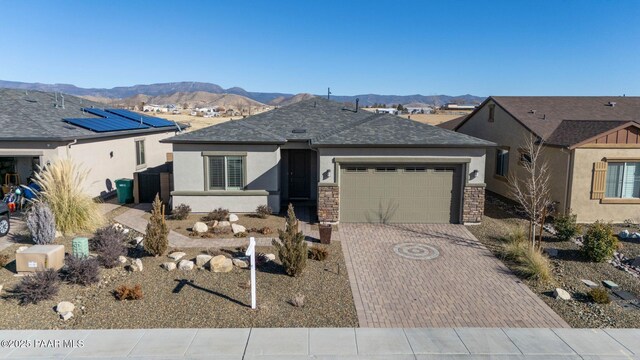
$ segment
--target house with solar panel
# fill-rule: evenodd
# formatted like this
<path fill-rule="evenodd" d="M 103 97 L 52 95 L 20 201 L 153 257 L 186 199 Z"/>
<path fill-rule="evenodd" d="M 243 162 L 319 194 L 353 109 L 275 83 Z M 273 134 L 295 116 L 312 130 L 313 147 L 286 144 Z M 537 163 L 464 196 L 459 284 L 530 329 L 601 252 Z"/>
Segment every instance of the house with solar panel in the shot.
<path fill-rule="evenodd" d="M 77 163 L 90 170 L 86 192 L 94 196 L 106 196 L 115 190 L 114 180 L 122 178 L 134 178 L 135 173 L 162 166 L 166 162 L 172 146 L 159 142 L 178 133 L 182 129 L 175 122 L 155 117 L 145 116 L 130 111 L 118 109 L 104 109 L 105 105 L 69 95 L 48 92 L 0 89 L 0 182 L 25 183 L 39 165 L 44 165 L 59 158 L 72 158 Z"/>

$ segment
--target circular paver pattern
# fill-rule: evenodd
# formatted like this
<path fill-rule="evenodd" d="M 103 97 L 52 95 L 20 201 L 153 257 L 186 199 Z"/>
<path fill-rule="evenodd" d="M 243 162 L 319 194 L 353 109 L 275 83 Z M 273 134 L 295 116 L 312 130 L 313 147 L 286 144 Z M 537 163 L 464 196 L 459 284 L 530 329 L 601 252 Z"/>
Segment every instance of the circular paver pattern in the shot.
<path fill-rule="evenodd" d="M 439 250 L 432 246 L 426 244 L 420 243 L 407 242 L 403 243 L 397 244 L 393 247 L 393 251 L 398 255 L 405 258 L 416 260 L 431 260 L 437 258 L 440 254 Z"/>

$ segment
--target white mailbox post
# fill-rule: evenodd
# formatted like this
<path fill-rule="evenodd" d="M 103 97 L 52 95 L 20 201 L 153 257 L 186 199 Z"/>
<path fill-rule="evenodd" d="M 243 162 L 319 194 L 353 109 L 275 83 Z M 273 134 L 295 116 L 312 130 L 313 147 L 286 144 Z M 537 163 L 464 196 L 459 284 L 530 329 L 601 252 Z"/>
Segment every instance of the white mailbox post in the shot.
<path fill-rule="evenodd" d="M 255 254 L 255 247 L 256 243 L 254 237 L 250 237 L 250 243 L 245 254 L 246 256 L 250 256 L 251 281 L 251 308 L 256 310 L 256 277 Z"/>

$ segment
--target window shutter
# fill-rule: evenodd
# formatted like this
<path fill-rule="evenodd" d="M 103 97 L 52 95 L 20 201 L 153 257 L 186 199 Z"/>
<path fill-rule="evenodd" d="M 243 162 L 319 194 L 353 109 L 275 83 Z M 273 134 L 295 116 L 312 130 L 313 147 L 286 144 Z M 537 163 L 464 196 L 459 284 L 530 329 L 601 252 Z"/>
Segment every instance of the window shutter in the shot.
<path fill-rule="evenodd" d="M 607 164 L 606 162 L 595 162 L 593 166 L 593 177 L 592 184 L 591 199 L 602 199 L 604 196 L 606 180 L 606 176 Z"/>

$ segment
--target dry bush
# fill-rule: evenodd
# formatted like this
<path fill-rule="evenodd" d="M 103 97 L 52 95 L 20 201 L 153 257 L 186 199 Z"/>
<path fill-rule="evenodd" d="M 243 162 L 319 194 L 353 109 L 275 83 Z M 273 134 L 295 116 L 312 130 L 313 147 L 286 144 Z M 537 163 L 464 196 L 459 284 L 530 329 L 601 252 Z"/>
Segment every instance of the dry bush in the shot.
<path fill-rule="evenodd" d="M 322 261 L 326 260 L 329 254 L 329 253 L 326 247 L 322 246 L 313 246 L 309 248 L 308 258 L 313 260 Z"/>
<path fill-rule="evenodd" d="M 247 237 L 249 235 L 245 232 L 238 232 L 233 235 L 234 237 L 239 238 Z"/>
<path fill-rule="evenodd" d="M 268 235 L 273 233 L 273 230 L 269 227 L 264 226 L 266 227 L 261 228 L 258 232 L 264 235 Z"/>
<path fill-rule="evenodd" d="M 228 209 L 220 208 L 217 209 L 212 211 L 202 218 L 202 220 L 206 222 L 213 221 L 226 221 L 228 217 L 229 213 Z"/>
<path fill-rule="evenodd" d="M 527 242 L 527 238 L 522 228 L 518 227 L 504 239 L 506 243 L 505 244 L 501 252 L 503 258 L 505 259 L 517 261 L 519 259 L 524 256 L 525 252 L 529 247 Z"/>
<path fill-rule="evenodd" d="M 59 283 L 58 272 L 52 269 L 47 269 L 49 270 L 38 271 L 31 275 L 25 276 L 13 289 L 9 291 L 9 297 L 17 299 L 21 305 L 32 304 L 36 304 L 42 301 L 53 299 L 58 294 L 59 288 Z"/>
<path fill-rule="evenodd" d="M 126 248 L 124 242 L 128 239 L 122 231 L 111 226 L 107 226 L 97 230 L 90 242 L 90 248 L 97 253 L 99 264 L 106 268 L 113 268 L 119 264 L 118 257 L 126 254 Z"/>
<path fill-rule="evenodd" d="M 519 260 L 519 264 L 517 268 L 520 273 L 527 278 L 540 282 L 547 282 L 551 280 L 551 268 L 549 260 L 539 249 L 528 248 Z"/>
<path fill-rule="evenodd" d="M 26 224 L 28 229 L 35 244 L 42 245 L 50 244 L 54 242 L 56 235 L 56 228 L 55 217 L 47 203 L 36 201 L 27 214 Z"/>
<path fill-rule="evenodd" d="M 5 254 L 0 254 L 0 267 L 4 267 L 11 262 L 11 258 L 9 255 Z"/>
<path fill-rule="evenodd" d="M 174 208 L 170 216 L 169 215 L 169 219 L 174 220 L 183 220 L 187 219 L 188 216 L 191 211 L 192 210 L 190 206 L 185 204 L 180 204 Z"/>
<path fill-rule="evenodd" d="M 70 283 L 86 286 L 99 282 L 99 273 L 100 273 L 98 260 L 94 258 L 79 258 L 72 256 L 68 256 L 65 261 L 65 266 L 63 269 L 63 275 L 65 280 Z"/>
<path fill-rule="evenodd" d="M 143 298 L 143 294 L 142 289 L 140 284 L 136 284 L 135 286 L 122 285 L 118 287 L 114 290 L 114 295 L 116 299 L 120 301 L 127 300 L 139 300 Z"/>
<path fill-rule="evenodd" d="M 259 205 L 256 209 L 255 213 L 257 217 L 264 219 L 265 219 L 270 215 L 271 215 L 273 211 L 272 210 L 268 205 Z"/>
<path fill-rule="evenodd" d="M 93 231 L 104 223 L 104 218 L 99 210 L 98 205 L 84 190 L 88 172 L 78 166 L 70 159 L 59 159 L 46 166 L 39 168 L 35 175 L 35 181 L 41 188 L 39 199 L 49 205 L 55 218 L 56 228 L 63 233 L 77 233 L 83 231 Z"/>
<path fill-rule="evenodd" d="M 600 304 L 608 304 L 612 301 L 611 300 L 607 291 L 607 290 L 601 287 L 597 287 L 590 290 L 588 293 L 589 298 L 594 302 Z"/>

